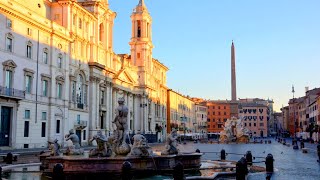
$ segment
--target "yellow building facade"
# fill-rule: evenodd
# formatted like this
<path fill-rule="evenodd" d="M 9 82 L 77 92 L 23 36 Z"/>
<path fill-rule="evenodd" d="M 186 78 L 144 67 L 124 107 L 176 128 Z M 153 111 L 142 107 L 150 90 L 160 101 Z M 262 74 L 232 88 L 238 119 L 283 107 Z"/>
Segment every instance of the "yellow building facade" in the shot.
<path fill-rule="evenodd" d="M 189 97 L 181 94 L 171 89 L 168 89 L 167 96 L 167 132 L 171 132 L 172 127 L 173 128 L 177 129 L 179 134 L 189 133 L 193 133 L 197 130 L 195 128 L 197 123 L 196 120 L 196 105 L 194 101 Z"/>

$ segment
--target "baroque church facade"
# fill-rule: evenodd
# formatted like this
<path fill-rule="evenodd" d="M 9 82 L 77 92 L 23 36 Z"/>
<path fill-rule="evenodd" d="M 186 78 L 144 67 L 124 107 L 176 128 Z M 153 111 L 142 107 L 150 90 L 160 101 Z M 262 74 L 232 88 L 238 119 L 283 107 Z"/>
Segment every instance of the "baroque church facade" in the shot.
<path fill-rule="evenodd" d="M 47 141 L 56 138 L 61 144 L 65 144 L 64 136 L 72 128 L 81 139 L 81 145 L 86 145 L 99 129 L 109 136 L 114 130 L 112 121 L 115 116 L 115 109 L 118 105 L 118 98 L 123 97 L 129 109 L 128 119 L 129 131 L 132 135 L 137 129 L 147 134 L 157 134 L 157 141 L 164 140 L 166 133 L 166 128 L 159 132 L 156 127 L 166 127 L 167 98 L 166 74 L 168 68 L 152 56 L 152 19 L 143 0 L 139 0 L 131 15 L 132 25 L 132 36 L 129 43 L 131 54 L 116 54 L 113 50 L 113 26 L 116 13 L 109 9 L 108 0 L 2 0 L 0 4 L 0 36 L 2 40 L 0 44 L 0 78 L 0 146 L 7 146 L 11 148 L 32 148 L 47 147 Z"/>

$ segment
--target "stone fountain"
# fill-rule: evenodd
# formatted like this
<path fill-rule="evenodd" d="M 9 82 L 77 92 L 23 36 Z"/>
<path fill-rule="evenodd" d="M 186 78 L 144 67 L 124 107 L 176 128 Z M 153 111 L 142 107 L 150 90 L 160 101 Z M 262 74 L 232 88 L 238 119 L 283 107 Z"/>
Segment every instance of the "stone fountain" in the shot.
<path fill-rule="evenodd" d="M 226 123 L 225 121 L 225 126 L 223 131 L 220 132 L 220 137 L 219 141 L 222 142 L 228 143 L 229 142 L 234 142 L 245 143 L 249 142 L 249 130 L 244 127 L 241 119 L 238 119 L 234 117 L 230 118 L 232 119 L 227 119 Z"/>
<path fill-rule="evenodd" d="M 115 124 L 116 128 L 112 136 L 107 138 L 100 130 L 90 141 L 97 141 L 97 148 L 89 151 L 89 156 L 83 155 L 83 151 L 80 147 L 79 142 L 79 138 L 75 137 L 74 131 L 72 130 L 65 136 L 67 140 L 72 140 L 73 145 L 67 148 L 67 151 L 62 155 L 58 152 L 54 151 L 60 151 L 58 147 L 57 142 L 51 142 L 52 145 L 50 154 L 44 154 L 40 156 L 41 166 L 43 174 L 51 176 L 53 175 L 54 166 L 58 164 L 63 167 L 63 173 L 67 175 L 96 174 L 114 174 L 121 173 L 124 164 L 131 164 L 133 173 L 158 173 L 172 171 L 173 167 L 179 162 L 181 162 L 185 169 L 195 170 L 199 170 L 201 163 L 201 159 L 202 153 L 192 153 L 184 154 L 180 153 L 177 147 L 177 132 L 174 128 L 168 136 L 164 151 L 160 154 L 154 154 L 145 137 L 138 130 L 136 135 L 133 136 L 133 145 L 126 143 L 126 137 L 128 137 L 128 128 L 127 121 L 128 109 L 124 104 L 124 99 L 119 97 L 116 116 L 113 122 Z"/>

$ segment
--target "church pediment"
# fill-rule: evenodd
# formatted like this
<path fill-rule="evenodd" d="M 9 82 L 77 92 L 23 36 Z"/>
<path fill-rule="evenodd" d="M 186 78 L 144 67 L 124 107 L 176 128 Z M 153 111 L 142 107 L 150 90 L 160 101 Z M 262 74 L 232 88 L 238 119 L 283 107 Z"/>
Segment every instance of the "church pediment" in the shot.
<path fill-rule="evenodd" d="M 132 78 L 129 72 L 126 72 L 128 71 L 124 68 L 125 69 L 121 69 L 114 78 L 115 79 L 117 79 L 131 84 L 135 83 L 134 79 Z"/>

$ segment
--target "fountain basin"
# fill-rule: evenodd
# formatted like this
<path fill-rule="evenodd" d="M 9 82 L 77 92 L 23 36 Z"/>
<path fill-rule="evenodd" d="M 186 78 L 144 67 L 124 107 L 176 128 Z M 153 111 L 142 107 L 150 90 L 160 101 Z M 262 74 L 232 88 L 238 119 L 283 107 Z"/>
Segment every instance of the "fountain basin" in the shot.
<path fill-rule="evenodd" d="M 164 155 L 158 156 L 158 155 L 146 157 L 133 157 L 129 156 L 123 157 L 122 156 L 116 157 L 98 157 L 90 158 L 83 156 L 56 156 L 50 157 L 40 156 L 41 168 L 44 174 L 52 175 L 53 169 L 56 163 L 61 163 L 63 166 L 63 170 L 64 174 L 68 175 L 77 174 L 88 174 L 95 173 L 93 174 L 101 173 L 105 174 L 112 173 L 121 173 L 122 169 L 122 165 L 125 161 L 129 161 L 132 165 L 132 169 L 135 173 L 140 171 L 147 172 L 161 172 L 172 171 L 172 170 L 176 163 L 180 161 L 184 166 L 184 170 L 199 170 L 201 163 L 201 159 L 202 153 L 190 153 L 192 154 L 169 155 Z"/>

